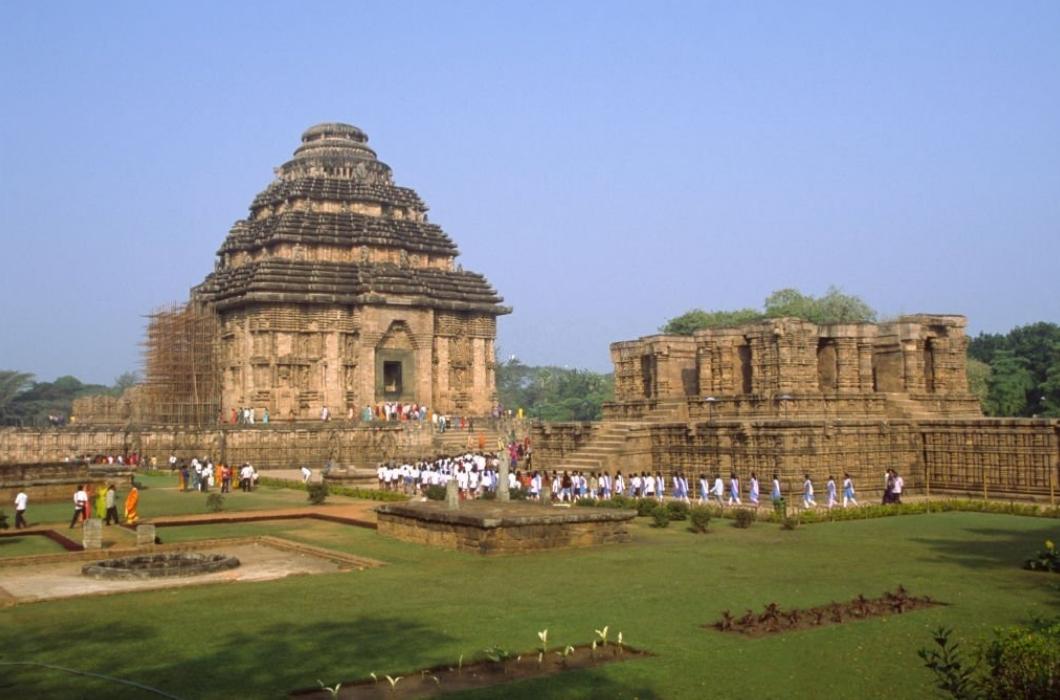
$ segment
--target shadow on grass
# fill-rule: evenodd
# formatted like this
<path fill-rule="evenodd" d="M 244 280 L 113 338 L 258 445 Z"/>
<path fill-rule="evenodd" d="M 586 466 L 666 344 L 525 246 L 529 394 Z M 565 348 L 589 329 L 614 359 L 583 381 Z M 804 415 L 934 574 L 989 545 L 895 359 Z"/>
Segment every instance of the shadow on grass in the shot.
<path fill-rule="evenodd" d="M 106 630 L 82 629 L 76 623 L 38 628 L 23 634 L 4 634 L 0 661 L 39 661 L 132 680 L 183 698 L 283 697 L 293 689 L 316 686 L 318 678 L 330 683 L 366 675 L 411 671 L 438 661 L 428 655 L 439 645 L 450 641 L 451 637 L 402 618 L 367 616 L 343 623 L 255 625 L 253 620 L 226 617 L 223 610 L 203 610 L 202 627 L 167 630 L 160 626 L 119 623 Z M 19 697 L 89 697 L 105 688 L 107 698 L 148 697 L 141 691 L 43 669 L 16 669 L 0 667 L 0 696 Z M 159 635 L 168 638 L 160 645 Z"/>
<path fill-rule="evenodd" d="M 1042 547 L 1045 540 L 1056 536 L 1058 530 L 1054 522 L 1032 530 L 1021 531 L 987 528 L 966 528 L 967 537 L 956 539 L 911 538 L 910 541 L 927 545 L 933 550 L 938 558 L 976 570 L 993 569 L 1018 569 Z M 930 557 L 928 561 L 936 560 Z"/>
<path fill-rule="evenodd" d="M 506 700 L 539 700 L 544 697 L 553 700 L 657 700 L 663 697 L 650 688 L 638 685 L 624 684 L 608 677 L 600 670 L 564 673 L 547 679 L 522 681 L 444 696 L 462 700 L 487 700 L 502 697 Z"/>

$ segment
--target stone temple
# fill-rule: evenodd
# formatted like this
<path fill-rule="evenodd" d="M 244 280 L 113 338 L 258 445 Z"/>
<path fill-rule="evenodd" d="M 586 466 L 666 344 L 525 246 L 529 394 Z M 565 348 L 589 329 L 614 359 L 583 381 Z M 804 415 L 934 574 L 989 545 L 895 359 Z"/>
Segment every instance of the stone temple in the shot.
<path fill-rule="evenodd" d="M 484 277 L 456 266 L 457 246 L 439 226 L 428 222 L 427 207 L 414 190 L 394 185 L 390 167 L 378 159 L 363 131 L 348 124 L 324 123 L 306 129 L 292 159 L 277 168 L 276 177 L 251 203 L 248 218 L 236 222 L 219 249 L 215 270 L 191 292 L 191 306 L 212 311 L 216 318 L 215 362 L 217 405 L 222 415 L 237 407 L 268 408 L 272 420 L 301 420 L 318 417 L 325 406 L 336 416 L 386 401 L 417 403 L 437 412 L 477 415 L 488 414 L 495 396 L 494 353 L 497 317 L 511 311 Z M 153 385 L 149 356 L 147 386 Z"/>

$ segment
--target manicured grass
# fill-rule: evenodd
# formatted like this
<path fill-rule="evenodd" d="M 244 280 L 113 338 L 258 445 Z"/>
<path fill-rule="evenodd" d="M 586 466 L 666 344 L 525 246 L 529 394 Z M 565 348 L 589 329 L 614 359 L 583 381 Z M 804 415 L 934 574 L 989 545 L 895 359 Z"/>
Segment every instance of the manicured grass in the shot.
<path fill-rule="evenodd" d="M 656 656 L 457 696 L 467 698 L 787 698 L 936 698 L 915 649 L 928 644 L 933 626 L 954 626 L 961 641 L 986 636 L 992 627 L 1054 613 L 1060 600 L 1055 576 L 1020 570 L 1021 561 L 1058 533 L 1055 521 L 978 513 L 947 513 L 816 525 L 789 532 L 761 522 L 744 531 L 719 522 L 709 535 L 691 535 L 680 522 L 658 531 L 637 520 L 634 544 L 489 559 L 388 540 L 371 530 L 308 520 L 163 528 L 164 540 L 270 533 L 385 560 L 388 566 L 362 572 L 293 577 L 273 582 L 227 584 L 26 605 L 0 610 L 0 660 L 33 660 L 129 678 L 186 698 L 279 697 L 292 689 L 386 673 L 399 674 L 477 654 L 494 643 L 515 651 L 532 651 L 543 628 L 554 645 L 591 641 L 594 629 L 609 625 L 612 640 L 621 630 L 627 642 Z M 892 590 L 899 584 L 950 603 L 945 607 L 750 640 L 701 628 L 727 609 L 738 612 L 774 601 L 785 607 L 804 607 Z M 0 696 L 144 698 L 138 691 L 49 671 L 0 667 Z"/>
<path fill-rule="evenodd" d="M 0 558 L 27 556 L 34 555 L 60 553 L 64 551 L 63 547 L 49 538 L 39 535 L 27 535 L 12 537 L 8 536 L 0 537 Z"/>

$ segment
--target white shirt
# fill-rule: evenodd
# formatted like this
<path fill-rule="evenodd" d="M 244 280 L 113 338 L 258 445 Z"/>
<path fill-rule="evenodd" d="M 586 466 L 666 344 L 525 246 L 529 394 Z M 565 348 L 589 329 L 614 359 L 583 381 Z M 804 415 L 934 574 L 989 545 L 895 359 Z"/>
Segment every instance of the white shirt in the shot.
<path fill-rule="evenodd" d="M 74 505 L 79 508 L 84 506 L 88 501 L 88 497 L 87 493 L 82 489 L 75 492 L 73 499 Z"/>
<path fill-rule="evenodd" d="M 26 510 L 28 501 L 28 495 L 24 492 L 19 492 L 16 496 L 14 503 L 16 510 Z"/>
<path fill-rule="evenodd" d="M 893 492 L 896 494 L 901 494 L 904 486 L 904 481 L 902 477 L 897 476 L 894 481 Z"/>

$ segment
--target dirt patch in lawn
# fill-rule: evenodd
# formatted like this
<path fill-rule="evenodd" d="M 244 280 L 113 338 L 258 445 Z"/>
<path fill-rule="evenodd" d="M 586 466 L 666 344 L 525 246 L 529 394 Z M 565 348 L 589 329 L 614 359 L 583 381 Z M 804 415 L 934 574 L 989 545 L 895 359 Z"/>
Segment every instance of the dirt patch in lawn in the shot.
<path fill-rule="evenodd" d="M 468 663 L 456 663 L 402 674 L 394 684 L 384 675 L 350 682 L 343 682 L 337 696 L 321 688 L 310 688 L 293 691 L 288 696 L 300 700 L 327 700 L 336 697 L 346 700 L 388 700 L 392 698 L 412 699 L 434 697 L 453 692 L 499 686 L 515 681 L 553 675 L 569 671 L 594 668 L 605 664 L 647 657 L 651 654 L 629 647 L 611 644 L 594 649 L 589 645 L 551 650 L 540 656 L 538 650 L 505 658 L 493 649 L 492 659 L 481 659 Z"/>
<path fill-rule="evenodd" d="M 759 614 L 749 609 L 743 615 L 735 616 L 728 610 L 723 611 L 719 620 L 703 626 L 725 632 L 742 634 L 751 638 L 797 630 L 807 629 L 877 617 L 894 615 L 945 604 L 928 596 L 912 596 L 904 587 L 900 586 L 893 592 L 888 592 L 877 598 L 868 598 L 860 595 L 848 602 L 835 602 L 811 608 L 784 610 L 775 603 L 768 603 Z"/>

